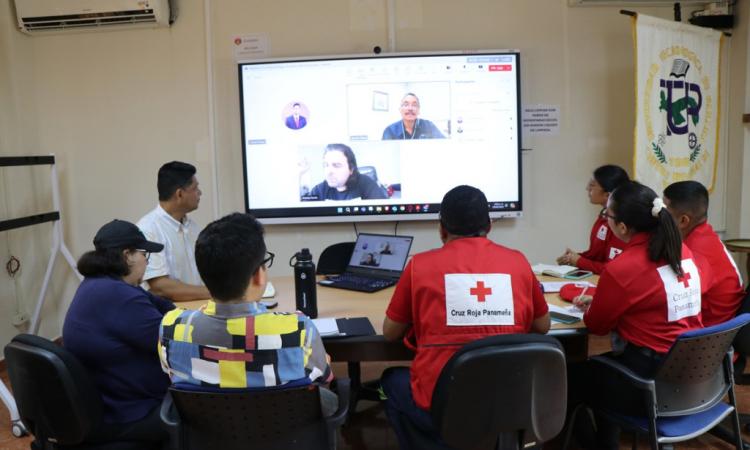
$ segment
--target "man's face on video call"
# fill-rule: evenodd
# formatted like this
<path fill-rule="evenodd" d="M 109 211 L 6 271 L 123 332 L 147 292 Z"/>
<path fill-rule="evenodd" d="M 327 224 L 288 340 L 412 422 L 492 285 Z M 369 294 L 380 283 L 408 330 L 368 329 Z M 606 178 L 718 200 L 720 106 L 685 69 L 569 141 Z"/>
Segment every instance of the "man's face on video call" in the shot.
<path fill-rule="evenodd" d="M 402 101 L 400 109 L 401 114 L 403 119 L 413 121 L 418 117 L 420 108 L 418 99 L 414 96 L 408 95 Z"/>
<path fill-rule="evenodd" d="M 340 189 L 344 188 L 351 173 L 346 157 L 341 151 L 327 151 L 324 156 L 324 170 L 327 184 L 331 187 Z"/>

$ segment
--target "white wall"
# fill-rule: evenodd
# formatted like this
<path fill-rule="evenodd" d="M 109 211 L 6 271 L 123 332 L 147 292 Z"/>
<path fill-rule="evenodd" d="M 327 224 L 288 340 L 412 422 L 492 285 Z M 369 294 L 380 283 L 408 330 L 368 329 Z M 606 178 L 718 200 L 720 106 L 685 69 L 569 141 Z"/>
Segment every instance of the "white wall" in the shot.
<path fill-rule="evenodd" d="M 92 32 L 29 37 L 17 32 L 10 0 L 0 2 L 0 155 L 54 153 L 58 156 L 66 241 L 76 257 L 91 248 L 91 239 L 100 225 L 115 217 L 134 221 L 156 204 L 155 174 L 160 164 L 177 158 L 197 164 L 204 197 L 195 217 L 203 225 L 212 219 L 215 206 L 222 215 L 243 207 L 237 75 L 232 53 L 232 36 L 250 33 L 268 33 L 271 57 L 310 55 L 368 53 L 376 44 L 388 49 L 387 0 L 254 1 L 238 0 L 207 0 L 211 33 L 207 40 L 203 0 L 179 0 L 179 18 L 171 28 Z M 524 251 L 532 262 L 550 261 L 568 246 L 583 250 L 597 209 L 587 203 L 584 188 L 594 167 L 611 162 L 631 169 L 633 119 L 633 55 L 630 20 L 618 13 L 619 7 L 567 7 L 567 0 L 411 0 L 396 0 L 396 51 L 518 48 L 522 55 L 522 103 L 560 105 L 561 127 L 559 136 L 524 139 L 523 171 L 524 218 L 495 222 L 491 239 Z M 291 274 L 285 261 L 302 247 L 310 247 L 316 257 L 329 244 L 354 238 L 353 226 L 345 224 L 268 226 L 268 247 L 278 255 L 271 276 Z M 730 98 L 729 186 L 742 184 L 746 130 L 734 120 L 745 107 L 747 28 L 746 5 L 739 1 L 743 13 L 732 44 L 732 86 L 743 93 L 738 100 Z M 18 299 L 30 309 L 33 305 L 46 259 L 47 232 L 41 228 L 15 238 L 0 233 L 0 262 L 4 263 L 10 240 L 18 244 L 29 278 L 14 284 Z M 59 264 L 42 333 L 57 336 L 75 283 L 69 273 Z M 1 171 L 0 214 L 16 215 L 47 192 L 36 184 L 22 195 Z M 414 252 L 439 246 L 435 222 L 400 223 L 398 233 L 415 235 Z M 739 232 L 741 217 L 747 223 L 750 200 L 737 193 L 727 194 L 727 232 Z M 208 70 L 212 73 L 218 181 L 214 184 L 211 148 Z M 359 231 L 394 232 L 394 223 L 360 224 Z M 639 8 L 640 12 L 670 18 L 672 8 Z M 4 319 L 0 321 L 0 341 L 5 342 L 15 331 Z M 0 296 L 12 296 L 6 277 L 0 272 Z M 206 41 L 210 42 L 213 59 L 207 63 Z M 0 315 L 5 315 L 8 301 L 2 300 Z"/>

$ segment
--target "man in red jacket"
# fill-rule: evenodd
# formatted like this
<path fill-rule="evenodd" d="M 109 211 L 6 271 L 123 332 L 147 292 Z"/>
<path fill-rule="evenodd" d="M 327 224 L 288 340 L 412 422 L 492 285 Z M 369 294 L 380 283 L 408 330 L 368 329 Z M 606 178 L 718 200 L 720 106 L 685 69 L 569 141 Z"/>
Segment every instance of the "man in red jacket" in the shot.
<path fill-rule="evenodd" d="M 411 368 L 401 367 L 386 369 L 381 380 L 386 399 L 386 413 L 397 435 L 401 449 L 412 448 L 404 429 L 404 424 L 409 421 L 426 435 L 439 439 L 429 413 L 433 391 L 443 367 L 454 353 L 464 344 L 490 335 L 533 332 L 546 334 L 551 324 L 544 296 L 527 260 L 522 253 L 494 243 L 486 237 L 491 228 L 487 199 L 480 190 L 469 186 L 458 186 L 447 193 L 441 202 L 439 232 L 443 244 L 441 248 L 414 255 L 406 267 L 387 309 L 383 329 L 384 338 L 391 341 L 404 340 L 405 345 L 415 349 L 415 358 Z"/>
<path fill-rule="evenodd" d="M 720 239 L 707 220 L 707 213 L 709 201 L 708 190 L 698 181 L 681 181 L 669 185 L 664 191 L 664 202 L 677 224 L 685 244 L 693 253 L 696 263 L 704 274 L 701 283 L 705 285 L 706 292 L 702 295 L 701 308 L 703 326 L 710 326 L 727 321 L 735 316 L 744 295 L 741 276 L 737 266 Z"/>

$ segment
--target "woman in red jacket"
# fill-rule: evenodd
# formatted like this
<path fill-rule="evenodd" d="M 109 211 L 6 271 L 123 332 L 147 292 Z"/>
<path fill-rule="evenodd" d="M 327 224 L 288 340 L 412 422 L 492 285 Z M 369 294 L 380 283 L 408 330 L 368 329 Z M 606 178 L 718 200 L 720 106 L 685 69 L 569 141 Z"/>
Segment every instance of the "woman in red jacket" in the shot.
<path fill-rule="evenodd" d="M 598 274 L 602 272 L 605 264 L 613 259 L 623 251 L 624 243 L 611 232 L 607 225 L 607 218 L 603 215 L 611 192 L 621 185 L 630 181 L 627 172 L 619 166 L 613 165 L 604 165 L 595 170 L 592 177 L 587 186 L 587 191 L 590 203 L 602 206 L 601 213 L 591 228 L 589 249 L 583 252 L 578 253 L 568 248 L 563 255 L 556 259 L 558 264 L 574 265 L 584 270 L 588 270 Z"/>
<path fill-rule="evenodd" d="M 584 297 L 579 303 L 585 310 L 584 321 L 590 333 L 598 335 L 612 334 L 613 351 L 607 355 L 644 377 L 651 378 L 678 335 L 696 328 L 701 328 L 701 276 L 690 251 L 682 242 L 679 230 L 660 198 L 649 188 L 636 182 L 628 182 L 615 190 L 610 197 L 605 213 L 609 227 L 614 235 L 626 244 L 622 254 L 603 269 L 594 297 Z M 632 391 L 629 385 L 605 373 L 596 373 L 596 366 L 587 364 L 572 383 L 584 391 L 581 396 L 589 404 L 631 415 L 646 415 L 642 394 Z M 596 448 L 616 448 L 618 432 L 611 424 L 599 423 Z"/>

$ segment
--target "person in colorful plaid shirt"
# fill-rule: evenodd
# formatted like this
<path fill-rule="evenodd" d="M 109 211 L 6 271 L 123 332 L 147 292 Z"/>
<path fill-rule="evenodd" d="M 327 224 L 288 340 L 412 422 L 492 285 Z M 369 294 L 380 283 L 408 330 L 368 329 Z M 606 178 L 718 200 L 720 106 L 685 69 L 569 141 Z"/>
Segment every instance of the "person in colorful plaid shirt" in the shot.
<path fill-rule="evenodd" d="M 272 264 L 274 255 L 266 251 L 262 225 L 250 215 L 235 213 L 209 224 L 198 236 L 195 253 L 198 270 L 213 298 L 200 310 L 175 309 L 166 314 L 161 322 L 158 350 L 163 369 L 175 383 L 221 388 L 267 388 L 284 385 L 291 386 L 330 382 L 333 376 L 320 335 L 310 318 L 299 313 L 278 313 L 269 311 L 259 303 L 267 281 L 267 269 Z M 336 396 L 326 389 L 320 389 L 324 415 L 336 410 Z"/>

